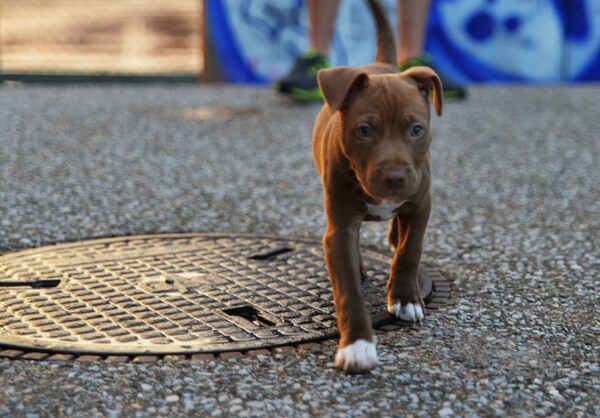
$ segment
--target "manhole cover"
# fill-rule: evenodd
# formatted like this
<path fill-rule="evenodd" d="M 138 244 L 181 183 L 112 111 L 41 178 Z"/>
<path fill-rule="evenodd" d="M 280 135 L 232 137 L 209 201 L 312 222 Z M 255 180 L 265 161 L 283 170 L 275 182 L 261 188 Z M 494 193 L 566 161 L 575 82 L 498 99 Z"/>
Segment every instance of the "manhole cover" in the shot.
<path fill-rule="evenodd" d="M 336 320 L 328 277 L 320 242 L 257 236 L 200 234 L 180 234 L 114 238 L 58 245 L 0 256 L 0 347 L 27 351 L 103 355 L 157 355 L 229 352 L 298 344 L 336 337 Z M 389 256 L 364 250 L 363 255 L 368 278 L 363 287 L 375 324 L 393 321 L 386 313 L 385 285 L 389 268 Z M 448 283 L 432 269 L 422 268 L 421 280 L 429 310 L 434 309 L 448 298 Z"/>

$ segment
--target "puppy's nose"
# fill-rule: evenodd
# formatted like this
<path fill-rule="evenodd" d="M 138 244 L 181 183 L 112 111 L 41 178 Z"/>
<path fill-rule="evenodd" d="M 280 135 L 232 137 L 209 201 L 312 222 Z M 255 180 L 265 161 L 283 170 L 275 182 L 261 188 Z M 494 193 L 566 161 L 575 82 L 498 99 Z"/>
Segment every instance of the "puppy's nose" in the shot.
<path fill-rule="evenodd" d="M 393 188 L 398 188 L 404 186 L 407 180 L 407 171 L 404 169 L 394 169 L 387 172 L 384 179 L 386 186 Z"/>

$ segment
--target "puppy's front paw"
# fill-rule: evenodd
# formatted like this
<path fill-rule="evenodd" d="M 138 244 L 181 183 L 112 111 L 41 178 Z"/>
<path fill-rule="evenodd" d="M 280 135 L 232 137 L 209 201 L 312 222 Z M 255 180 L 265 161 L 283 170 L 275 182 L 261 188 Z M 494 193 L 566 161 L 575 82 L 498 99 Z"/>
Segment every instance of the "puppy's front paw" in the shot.
<path fill-rule="evenodd" d="M 371 342 L 363 339 L 361 339 L 340 349 L 339 348 L 335 358 L 335 365 L 347 373 L 362 373 L 367 372 L 376 367 L 378 361 L 375 342 Z"/>
<path fill-rule="evenodd" d="M 399 302 L 393 303 L 388 303 L 388 312 L 396 317 L 406 321 L 413 322 L 417 322 L 423 320 L 425 316 L 424 310 L 420 303 L 414 303 L 410 302 L 403 305 Z"/>

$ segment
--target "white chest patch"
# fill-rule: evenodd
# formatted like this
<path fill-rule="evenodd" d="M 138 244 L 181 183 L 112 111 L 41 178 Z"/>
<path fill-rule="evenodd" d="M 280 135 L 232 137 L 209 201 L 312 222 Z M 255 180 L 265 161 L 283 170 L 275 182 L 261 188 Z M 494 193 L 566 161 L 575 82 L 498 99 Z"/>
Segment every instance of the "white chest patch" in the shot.
<path fill-rule="evenodd" d="M 394 216 L 394 211 L 403 205 L 406 201 L 395 202 L 391 201 L 387 201 L 383 200 L 380 204 L 371 204 L 367 203 L 367 213 L 372 216 L 381 218 L 379 220 L 388 220 Z"/>

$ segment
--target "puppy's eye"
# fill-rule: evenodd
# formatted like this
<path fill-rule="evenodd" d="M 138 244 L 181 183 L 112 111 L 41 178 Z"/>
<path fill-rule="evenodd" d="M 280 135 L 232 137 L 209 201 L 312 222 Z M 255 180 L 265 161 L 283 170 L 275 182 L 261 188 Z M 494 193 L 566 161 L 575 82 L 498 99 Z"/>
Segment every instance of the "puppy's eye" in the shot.
<path fill-rule="evenodd" d="M 356 132 L 358 136 L 364 139 L 368 139 L 372 138 L 373 134 L 373 130 L 372 126 L 366 123 L 363 123 L 357 126 Z"/>
<path fill-rule="evenodd" d="M 420 138 L 425 133 L 425 129 L 421 124 L 415 123 L 410 128 L 410 134 L 412 138 Z"/>

